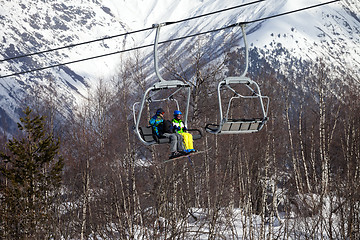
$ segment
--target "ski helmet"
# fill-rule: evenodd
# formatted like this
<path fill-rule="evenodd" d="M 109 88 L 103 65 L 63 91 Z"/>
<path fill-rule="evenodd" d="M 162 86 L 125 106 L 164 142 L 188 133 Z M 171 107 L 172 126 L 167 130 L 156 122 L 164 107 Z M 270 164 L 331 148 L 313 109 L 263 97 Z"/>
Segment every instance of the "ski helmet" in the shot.
<path fill-rule="evenodd" d="M 181 115 L 182 115 L 181 111 L 177 110 L 174 111 L 174 116 Z"/>

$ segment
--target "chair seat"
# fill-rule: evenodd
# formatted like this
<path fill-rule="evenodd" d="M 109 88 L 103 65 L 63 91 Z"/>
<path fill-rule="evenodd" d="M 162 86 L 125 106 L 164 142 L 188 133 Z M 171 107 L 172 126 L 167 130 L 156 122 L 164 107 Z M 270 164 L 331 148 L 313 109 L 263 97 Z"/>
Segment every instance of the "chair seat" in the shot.
<path fill-rule="evenodd" d="M 263 126 L 267 119 L 255 118 L 253 119 L 229 119 L 221 125 L 221 128 L 219 132 L 220 125 L 216 124 L 207 124 L 205 128 L 208 131 L 212 132 L 216 132 L 219 134 L 226 134 L 247 133 L 256 132 L 260 130 L 261 130 L 262 126 Z"/>
<path fill-rule="evenodd" d="M 160 137 L 157 137 L 153 132 L 153 130 L 151 126 L 147 126 L 145 127 L 139 127 L 141 137 L 142 137 L 145 142 L 156 144 L 161 144 L 170 143 L 170 138 L 164 136 Z M 188 129 L 189 132 L 198 132 L 195 134 L 192 133 L 193 137 L 193 140 L 197 140 L 201 138 L 202 136 L 201 131 L 197 129 Z"/>

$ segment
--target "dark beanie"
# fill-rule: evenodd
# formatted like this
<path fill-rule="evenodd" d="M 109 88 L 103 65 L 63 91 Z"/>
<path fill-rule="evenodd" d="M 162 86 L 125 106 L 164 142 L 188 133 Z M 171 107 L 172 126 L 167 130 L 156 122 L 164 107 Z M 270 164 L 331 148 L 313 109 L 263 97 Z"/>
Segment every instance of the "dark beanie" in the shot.
<path fill-rule="evenodd" d="M 160 109 L 157 109 L 156 114 L 159 115 L 161 113 L 165 113 L 165 112 L 162 108 L 158 108 Z"/>

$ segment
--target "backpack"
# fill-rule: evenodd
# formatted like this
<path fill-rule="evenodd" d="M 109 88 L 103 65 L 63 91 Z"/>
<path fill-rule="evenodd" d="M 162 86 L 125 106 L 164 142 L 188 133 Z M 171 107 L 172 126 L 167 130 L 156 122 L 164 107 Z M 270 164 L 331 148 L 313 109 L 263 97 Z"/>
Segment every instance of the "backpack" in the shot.
<path fill-rule="evenodd" d="M 164 133 L 174 133 L 174 129 L 171 121 L 169 120 L 164 120 L 163 125 L 163 129 Z"/>

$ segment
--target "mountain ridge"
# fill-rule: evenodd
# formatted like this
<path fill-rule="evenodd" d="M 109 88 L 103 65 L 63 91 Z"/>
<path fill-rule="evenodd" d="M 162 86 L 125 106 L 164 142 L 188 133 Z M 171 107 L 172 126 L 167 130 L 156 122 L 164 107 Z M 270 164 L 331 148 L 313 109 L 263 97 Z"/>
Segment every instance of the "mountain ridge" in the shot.
<path fill-rule="evenodd" d="M 175 2 L 166 0 L 136 1 L 119 1 L 31 0 L 25 3 L 21 0 L 9 1 L 2 0 L 0 10 L 0 24 L 3 30 L 0 34 L 0 45 L 3 50 L 1 54 L 2 59 L 19 55 L 50 49 L 114 35 L 113 33 L 127 32 L 146 28 L 156 23 L 183 19 L 238 5 L 239 1 L 229 0 L 196 1 L 186 0 Z M 338 69 L 338 75 L 349 71 L 358 76 L 360 72 L 360 28 L 359 15 L 360 3 L 348 0 L 314 9 L 253 24 L 247 26 L 249 47 L 261 50 L 264 58 L 280 65 L 274 65 L 281 74 L 288 74 L 290 63 L 286 54 L 273 57 L 274 51 L 278 48 L 284 48 L 296 59 L 311 61 L 321 57 L 333 68 Z M 28 95 L 33 95 L 37 88 L 47 88 L 52 81 L 63 99 L 67 99 L 66 103 L 59 100 L 57 104 L 68 111 L 75 105 L 83 100 L 89 90 L 96 85 L 99 79 L 109 79 L 114 76 L 121 61 L 129 55 L 125 54 L 91 60 L 7 78 L 0 79 L 0 120 L 7 122 L 4 126 L 16 122 Z M 53 52 L 0 63 L 0 76 L 12 73 L 90 57 L 143 45 L 152 44 L 154 39 L 154 31 L 150 30 L 135 34 Z M 166 40 L 223 27 L 238 22 L 252 20 L 320 3 L 313 0 L 292 1 L 286 0 L 279 1 L 269 0 L 246 7 L 228 11 L 224 13 L 184 22 L 163 28 L 160 41 Z M 243 46 L 239 29 L 212 33 L 207 39 L 210 51 L 220 53 L 228 41 L 226 37 L 231 33 L 235 33 L 235 40 L 239 42 L 239 47 Z M 182 49 L 194 40 L 187 39 L 177 43 L 175 51 L 182 55 Z M 152 49 L 147 48 L 140 51 L 148 58 L 147 62 L 151 63 Z M 209 61 L 213 61 L 218 54 L 209 54 Z"/>

